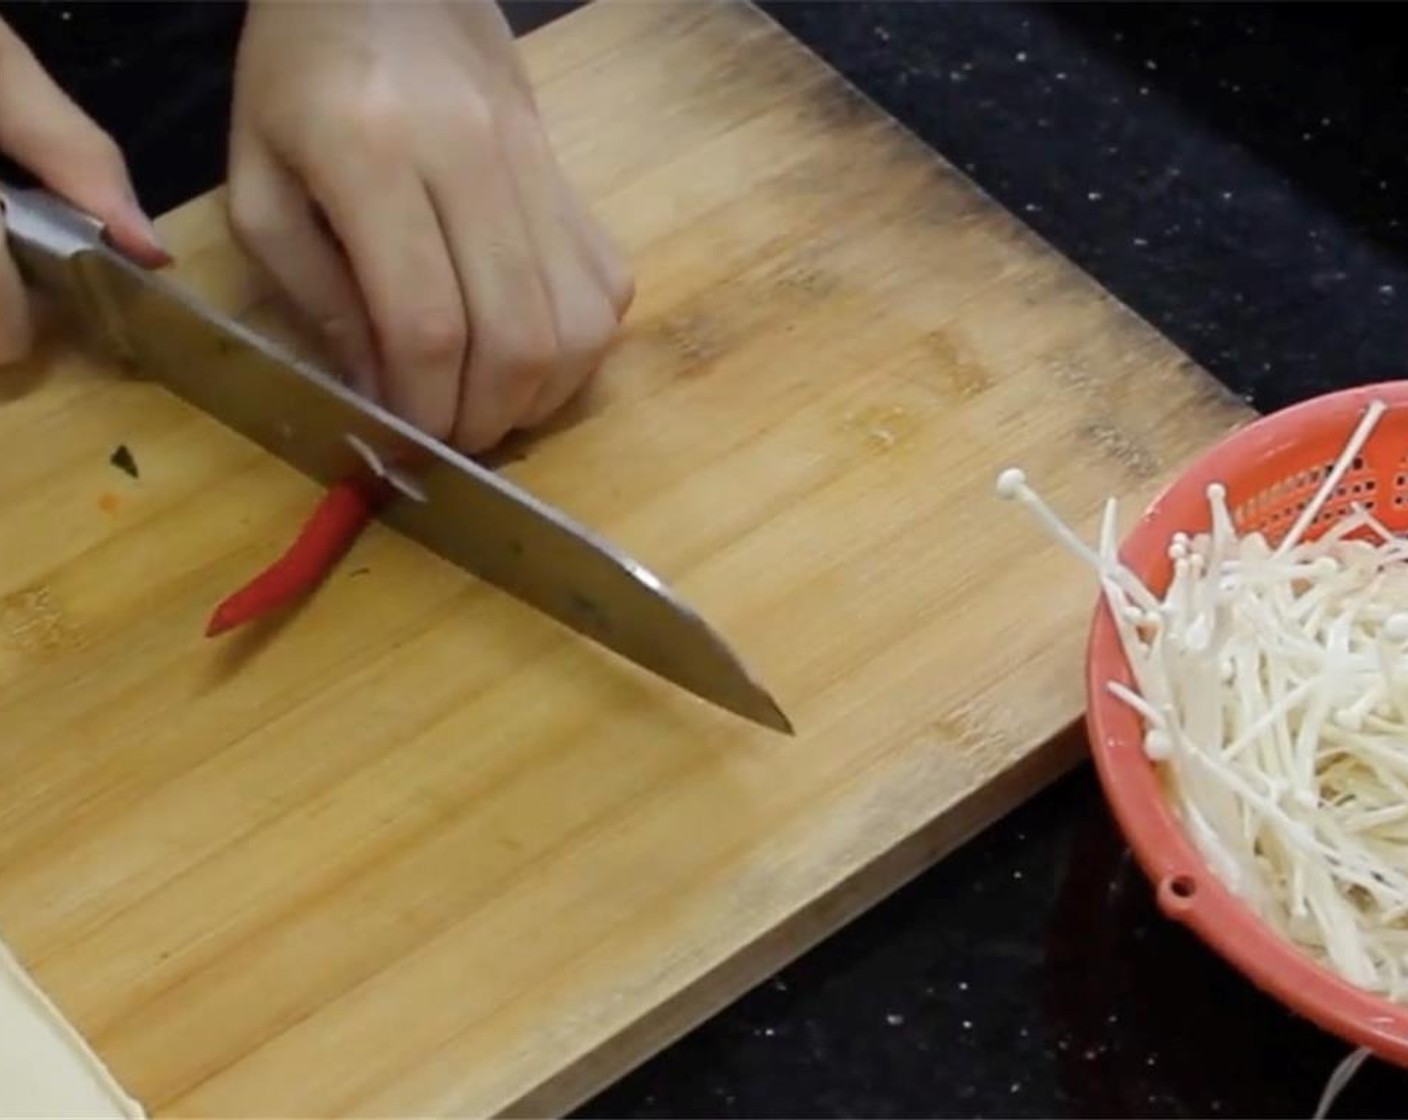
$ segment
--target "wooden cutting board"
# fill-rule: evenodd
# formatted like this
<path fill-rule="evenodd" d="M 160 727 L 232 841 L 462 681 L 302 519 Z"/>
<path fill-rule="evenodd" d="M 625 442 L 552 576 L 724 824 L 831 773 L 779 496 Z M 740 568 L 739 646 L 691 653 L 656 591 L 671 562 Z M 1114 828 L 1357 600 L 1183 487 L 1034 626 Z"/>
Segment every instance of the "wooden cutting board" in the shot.
<path fill-rule="evenodd" d="M 213 603 L 283 547 L 317 498 L 309 482 L 156 388 L 124 382 L 58 343 L 6 384 L 0 443 L 0 932 L 132 1093 L 157 1115 L 540 1114 L 569 1109 L 1049 781 L 1080 756 L 1081 651 L 1094 591 L 1089 577 L 992 492 L 1000 469 L 1018 463 L 1089 533 L 1106 494 L 1124 497 L 1127 517 L 1191 455 L 1249 417 L 1209 377 L 756 11 L 740 3 L 606 2 L 533 33 L 525 47 L 563 160 L 635 260 L 640 293 L 621 344 L 584 407 L 503 469 L 656 568 L 735 643 L 798 725 L 794 741 L 754 728 L 638 672 L 383 529 L 370 531 L 317 598 L 275 631 L 210 643 L 201 632 Z M 207 197 L 163 220 L 187 282 L 266 327 L 281 320 L 228 238 L 219 198 Z M 137 481 L 107 462 L 120 444 L 136 458 Z"/>

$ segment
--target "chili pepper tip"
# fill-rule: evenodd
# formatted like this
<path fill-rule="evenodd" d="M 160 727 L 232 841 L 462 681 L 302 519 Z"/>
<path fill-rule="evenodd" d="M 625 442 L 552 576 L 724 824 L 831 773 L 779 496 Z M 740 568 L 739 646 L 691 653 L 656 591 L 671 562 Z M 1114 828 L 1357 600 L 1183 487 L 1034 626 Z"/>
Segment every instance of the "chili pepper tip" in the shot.
<path fill-rule="evenodd" d="M 389 497 L 391 490 L 385 483 L 365 484 L 349 479 L 335 485 L 328 490 L 297 538 L 283 555 L 255 578 L 226 599 L 219 605 L 207 624 L 206 635 L 212 637 L 269 613 L 308 593 L 321 582 L 337 559 L 348 549 L 372 514 L 374 507 Z"/>
<path fill-rule="evenodd" d="M 237 621 L 229 617 L 226 603 L 222 603 L 213 613 L 208 622 L 205 632 L 206 638 L 214 638 L 237 626 Z"/>

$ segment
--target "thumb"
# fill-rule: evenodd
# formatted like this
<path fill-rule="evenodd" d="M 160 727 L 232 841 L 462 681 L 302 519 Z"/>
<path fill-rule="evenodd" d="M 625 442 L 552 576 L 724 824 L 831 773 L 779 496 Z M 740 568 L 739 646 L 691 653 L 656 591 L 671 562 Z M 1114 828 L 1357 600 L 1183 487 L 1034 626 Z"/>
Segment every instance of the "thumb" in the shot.
<path fill-rule="evenodd" d="M 154 226 L 139 204 L 122 154 L 115 142 L 60 89 L 18 37 L 0 20 L 0 149 L 66 201 L 103 222 L 113 246 L 144 266 L 159 267 L 170 262 L 170 256 L 162 246 Z"/>

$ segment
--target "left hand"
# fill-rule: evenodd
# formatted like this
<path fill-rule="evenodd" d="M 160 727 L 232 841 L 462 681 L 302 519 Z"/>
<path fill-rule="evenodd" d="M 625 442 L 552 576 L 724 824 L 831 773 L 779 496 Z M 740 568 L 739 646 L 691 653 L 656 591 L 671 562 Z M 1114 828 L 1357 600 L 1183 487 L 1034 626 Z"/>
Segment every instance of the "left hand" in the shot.
<path fill-rule="evenodd" d="M 619 253 L 573 191 L 553 155 L 506 21 L 491 0 L 250 0 L 236 68 L 229 179 L 232 223 L 243 244 L 327 338 L 353 385 L 419 428 L 472 454 L 488 449 L 512 429 L 539 424 L 572 398 L 598 367 L 633 297 L 633 281 Z"/>

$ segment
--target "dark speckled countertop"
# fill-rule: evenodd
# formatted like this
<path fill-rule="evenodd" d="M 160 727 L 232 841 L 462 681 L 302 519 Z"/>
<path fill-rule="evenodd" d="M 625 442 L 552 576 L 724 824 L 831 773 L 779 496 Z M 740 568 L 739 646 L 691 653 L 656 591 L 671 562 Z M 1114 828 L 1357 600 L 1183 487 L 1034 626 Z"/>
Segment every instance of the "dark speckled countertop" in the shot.
<path fill-rule="evenodd" d="M 831 3 L 767 3 L 778 20 L 1227 384 L 1265 410 L 1327 389 L 1402 375 L 1408 341 L 1408 41 L 1392 32 L 1393 6 L 1317 5 Z M 1290 1018 L 1157 915 L 1106 814 L 1090 771 L 1079 770 L 582 1109 L 581 1116 L 1310 1116 L 1326 1078 L 1347 1047 Z M 142 197 L 158 211 L 219 181 L 237 4 L 50 3 L 0 3 L 66 85 L 117 135 L 131 156 Z M 1341 1098 L 1335 1115 L 1408 1115 L 1408 1076 L 1371 1062 Z M 525 30 L 572 5 L 518 2 L 512 17 Z"/>

